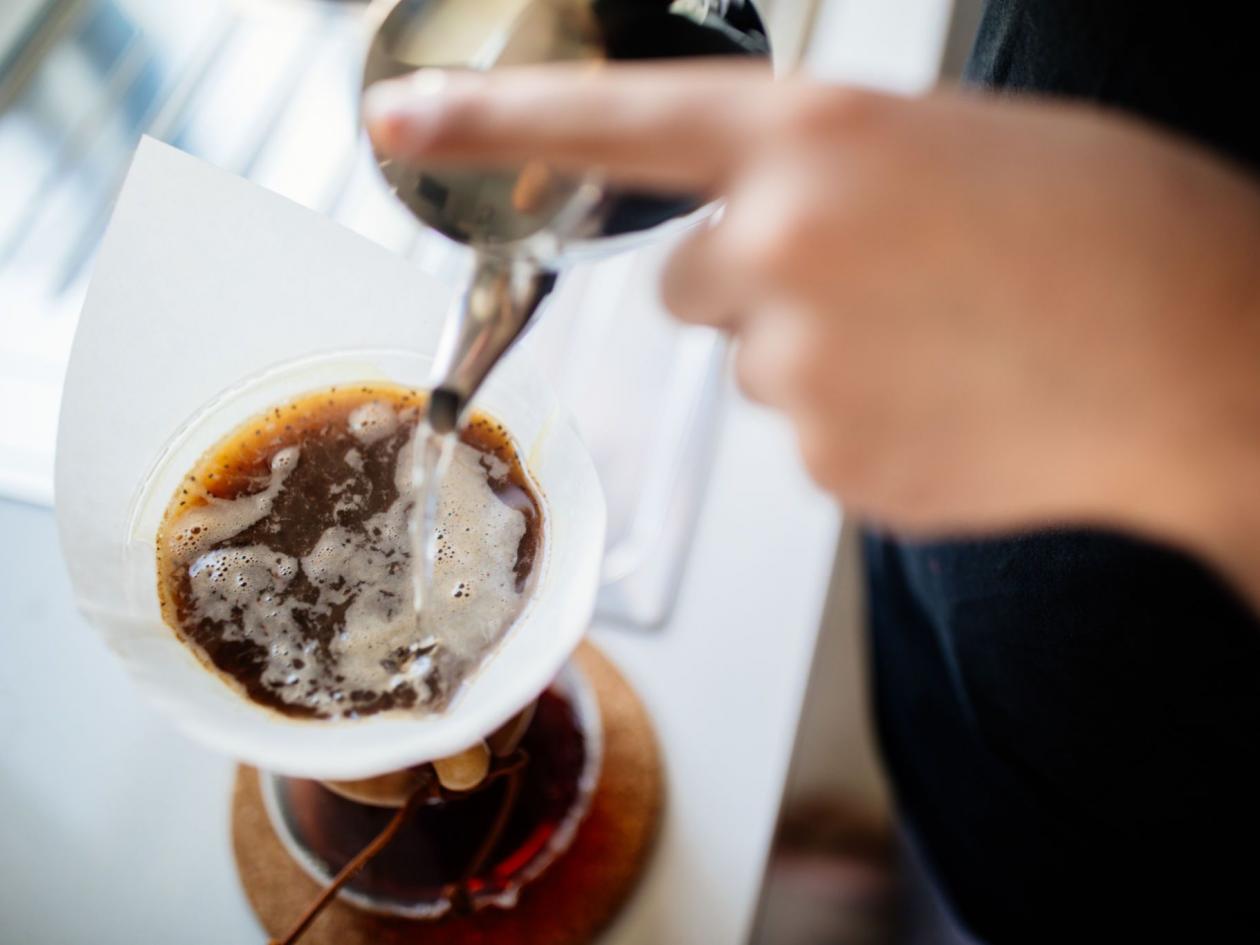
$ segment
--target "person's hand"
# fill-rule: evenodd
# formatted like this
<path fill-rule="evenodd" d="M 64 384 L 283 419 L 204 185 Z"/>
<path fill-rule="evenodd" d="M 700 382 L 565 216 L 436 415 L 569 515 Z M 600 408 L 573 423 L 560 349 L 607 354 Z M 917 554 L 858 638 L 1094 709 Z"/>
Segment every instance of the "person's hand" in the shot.
<path fill-rule="evenodd" d="M 1251 179 L 1204 152 L 1137 123 L 1089 108 L 953 93 L 903 99 L 789 80 L 776 83 L 745 66 L 613 66 L 599 72 L 556 67 L 395 83 L 368 94 L 369 127 L 378 146 L 404 160 L 508 165 L 539 158 L 561 169 L 597 168 L 625 185 L 727 197 L 724 216 L 679 247 L 665 281 L 666 303 L 683 319 L 716 325 L 738 336 L 737 374 L 749 394 L 789 413 L 812 475 L 856 511 L 885 524 L 920 531 L 989 528 L 1065 520 L 1114 522 L 1197 543 L 1220 555 L 1231 508 L 1222 498 L 1252 493 L 1260 420 L 1260 196 Z"/>

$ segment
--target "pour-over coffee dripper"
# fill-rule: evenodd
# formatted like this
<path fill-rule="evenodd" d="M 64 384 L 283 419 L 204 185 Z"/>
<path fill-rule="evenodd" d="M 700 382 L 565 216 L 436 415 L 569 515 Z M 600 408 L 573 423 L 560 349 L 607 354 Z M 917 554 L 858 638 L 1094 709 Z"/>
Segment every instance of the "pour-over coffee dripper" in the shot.
<path fill-rule="evenodd" d="M 438 433 L 453 430 L 478 387 L 530 322 L 554 286 L 559 271 L 581 258 L 613 252 L 635 243 L 635 237 L 696 210 L 698 201 L 630 192 L 606 186 L 596 173 L 564 178 L 537 161 L 514 171 L 417 167 L 378 155 L 381 171 L 402 203 L 426 225 L 474 250 L 473 270 L 467 289 L 448 316 L 431 379 L 430 424 Z M 769 56 L 763 21 L 749 0 L 377 0 L 371 13 L 374 30 L 364 69 L 364 87 L 424 68 L 481 70 L 538 63 L 713 56 Z"/>
<path fill-rule="evenodd" d="M 545 503 L 544 555 L 528 607 L 484 665 L 442 714 L 418 718 L 380 715 L 347 722 L 300 722 L 256 706 L 202 664 L 163 621 L 157 595 L 155 539 L 160 518 L 178 483 L 204 451 L 247 419 L 300 393 L 358 380 L 424 386 L 448 292 L 405 261 L 286 200 L 148 139 L 137 154 L 101 250 L 68 367 L 59 430 L 56 475 L 58 528 L 76 603 L 132 675 L 137 687 L 185 733 L 218 751 L 274 774 L 321 781 L 365 779 L 450 756 L 488 736 L 548 690 L 583 637 L 593 609 L 604 539 L 605 507 L 594 465 L 566 413 L 537 370 L 518 358 L 482 390 L 481 405 L 509 429 Z M 579 719 L 591 764 L 578 773 L 586 793 L 599 770 L 599 712 Z M 579 681 L 568 689 L 570 705 L 590 708 Z M 585 801 L 576 796 L 572 816 L 580 819 Z M 393 348 L 401 338 L 410 340 L 416 351 Z"/>
<path fill-rule="evenodd" d="M 483 390 L 483 408 L 511 431 L 539 489 L 545 526 L 542 560 L 528 605 L 486 662 L 442 713 L 419 718 L 372 716 L 345 723 L 298 722 L 254 705 L 199 664 L 163 622 L 156 595 L 156 537 L 162 515 L 182 479 L 208 449 L 253 416 L 308 391 L 382 380 L 420 388 L 431 367 L 431 356 L 395 349 L 346 350 L 297 358 L 239 379 L 191 413 L 164 441 L 155 434 L 138 438 L 152 442 L 152 465 L 133 491 L 115 553 L 123 555 L 126 579 L 116 603 L 106 612 L 100 603 L 81 601 L 84 611 L 114 640 L 119 620 L 127 625 L 126 655 L 134 654 L 139 640 L 142 678 L 164 702 L 178 699 L 177 721 L 196 738 L 239 759 L 274 772 L 328 780 L 359 779 L 454 755 L 506 723 L 544 689 L 581 639 L 592 608 L 602 547 L 604 508 L 593 464 L 555 399 L 526 364 L 518 363 Z M 73 564 L 78 557 L 73 542 L 66 549 Z M 67 458 L 77 444 L 65 442 Z"/>

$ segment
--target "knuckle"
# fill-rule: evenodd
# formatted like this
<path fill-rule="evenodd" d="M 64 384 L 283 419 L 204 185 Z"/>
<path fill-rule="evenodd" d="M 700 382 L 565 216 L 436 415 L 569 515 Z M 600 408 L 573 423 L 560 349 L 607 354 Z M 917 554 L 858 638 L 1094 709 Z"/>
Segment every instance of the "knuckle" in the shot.
<path fill-rule="evenodd" d="M 782 114 L 789 135 L 808 138 L 839 132 L 850 135 L 871 127 L 881 112 L 881 97 L 870 92 L 849 88 L 840 89 L 822 85 L 809 85 L 798 88 Z"/>
<path fill-rule="evenodd" d="M 673 270 L 667 270 L 660 281 L 660 301 L 666 311 L 676 318 L 685 322 L 692 320 L 689 302 L 690 293 L 682 283 L 682 276 Z"/>
<path fill-rule="evenodd" d="M 813 223 L 808 209 L 788 194 L 784 199 L 752 219 L 747 220 L 735 230 L 733 252 L 736 264 L 758 275 L 773 279 L 785 276 L 791 272 L 802 257 L 802 250 L 811 238 Z"/>
<path fill-rule="evenodd" d="M 812 405 L 816 408 L 826 404 L 834 404 L 843 409 L 842 391 L 837 391 L 829 376 L 832 359 L 826 357 L 820 347 L 809 349 L 802 346 L 791 365 L 798 395 L 802 403 Z"/>
<path fill-rule="evenodd" d="M 760 354 L 757 346 L 745 340 L 736 346 L 734 358 L 734 371 L 737 385 L 744 394 L 754 401 L 763 402 L 765 397 L 763 372 Z"/>
<path fill-rule="evenodd" d="M 797 256 L 799 250 L 811 240 L 814 234 L 815 224 L 814 215 L 809 206 L 804 200 L 789 198 L 783 202 L 778 212 L 770 215 L 764 228 L 765 254 L 769 260 L 783 262 Z"/>
<path fill-rule="evenodd" d="M 690 321 L 697 305 L 698 250 L 693 237 L 691 241 L 685 242 L 672 253 L 666 262 L 660 281 L 660 295 L 663 306 L 678 318 Z"/>
<path fill-rule="evenodd" d="M 804 397 L 800 378 L 813 372 L 818 353 L 810 347 L 811 334 L 800 332 L 798 319 L 788 310 L 761 309 L 744 318 L 735 355 L 735 374 L 740 387 L 753 399 L 778 407 L 788 409 Z"/>
<path fill-rule="evenodd" d="M 853 462 L 845 456 L 846 452 L 832 437 L 825 437 L 815 428 L 803 428 L 798 426 L 798 445 L 803 464 L 808 474 L 821 488 L 838 495 L 847 491 L 853 480 L 847 468 Z"/>
<path fill-rule="evenodd" d="M 708 236 L 693 237 L 676 249 L 667 262 L 660 281 L 660 299 L 666 309 L 682 321 L 727 329 L 738 314 L 732 306 L 732 296 L 729 281 L 721 278 L 723 268 L 715 263 Z"/>
<path fill-rule="evenodd" d="M 860 422 L 847 422 L 842 416 L 824 415 L 815 411 L 797 421 L 797 438 L 803 463 L 811 478 L 824 489 L 849 501 L 864 503 L 880 490 L 877 452 L 871 448 L 872 444 L 860 434 Z"/>

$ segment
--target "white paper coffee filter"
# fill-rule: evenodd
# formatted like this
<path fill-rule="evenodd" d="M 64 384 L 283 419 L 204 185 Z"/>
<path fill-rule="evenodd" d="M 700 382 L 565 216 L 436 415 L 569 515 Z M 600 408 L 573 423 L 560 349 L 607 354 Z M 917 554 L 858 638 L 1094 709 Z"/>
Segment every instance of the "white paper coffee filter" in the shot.
<path fill-rule="evenodd" d="M 138 685 L 182 730 L 217 750 L 266 769 L 296 777 L 362 778 L 457 752 L 501 724 L 544 689 L 580 640 L 593 609 L 604 539 L 605 506 L 594 467 L 577 433 L 548 387 L 522 356 L 510 356 L 486 385 L 476 403 L 503 421 L 520 446 L 545 501 L 546 551 L 535 595 L 498 650 L 444 713 L 424 718 L 373 716 L 353 722 L 293 721 L 249 702 L 196 659 L 161 620 L 156 590 L 154 532 L 177 483 L 203 452 L 245 419 L 296 394 L 340 382 L 375 379 L 422 385 L 452 291 L 387 251 L 305 208 L 147 138 L 137 152 L 101 249 L 76 335 L 63 395 L 55 478 L 58 527 L 77 603 L 129 669 Z"/>

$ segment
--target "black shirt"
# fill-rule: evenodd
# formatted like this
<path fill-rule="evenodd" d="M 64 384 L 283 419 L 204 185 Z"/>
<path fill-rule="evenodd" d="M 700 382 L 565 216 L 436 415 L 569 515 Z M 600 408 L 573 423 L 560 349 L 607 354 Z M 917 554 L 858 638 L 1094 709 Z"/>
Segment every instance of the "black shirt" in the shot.
<path fill-rule="evenodd" d="M 882 747 L 903 818 L 963 925 L 989 943 L 1177 940 L 1191 942 L 1257 940 L 1260 897 L 1260 622 L 1212 573 L 1184 555 L 1114 535 L 1057 530 L 1002 540 L 911 544 L 871 535 L 867 541 L 876 714 Z M 1199 5 L 1107 0 L 993 0 L 987 6 L 968 68 L 969 81 L 1003 89 L 1086 98 L 1146 116 L 1253 167 L 1260 158 L 1260 120 L 1256 118 L 1260 62 L 1254 31 Z"/>
<path fill-rule="evenodd" d="M 966 71 L 968 82 L 1006 90 L 1018 90 L 1089 100 L 1137 114 L 1211 146 L 1247 164 L 1260 167 L 1260 123 L 1256 95 L 1260 88 L 1260 47 L 1255 30 L 1243 26 L 1242 14 L 1250 4 L 1201 4 L 1163 0 L 988 0 Z"/>

